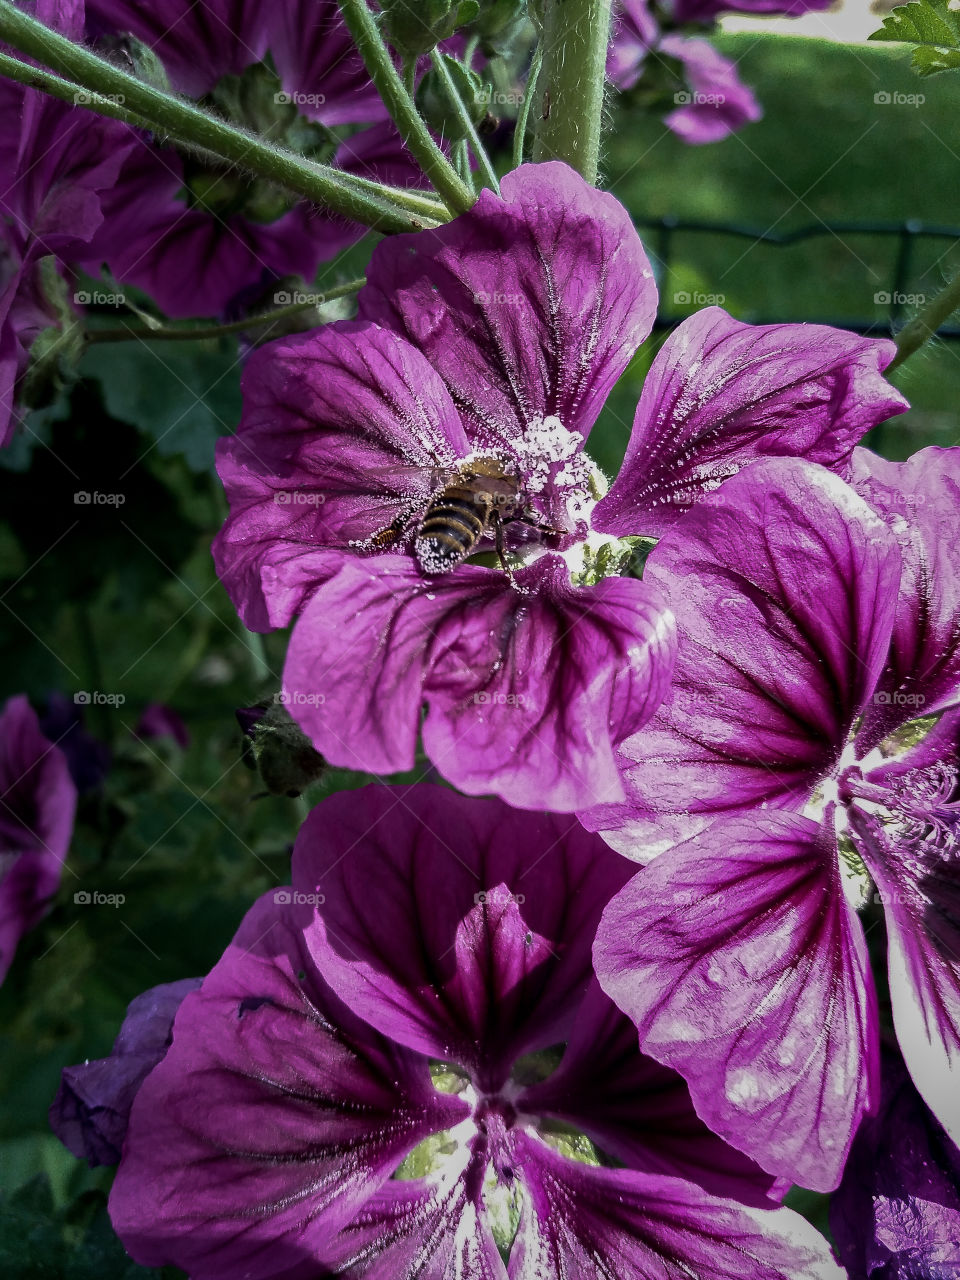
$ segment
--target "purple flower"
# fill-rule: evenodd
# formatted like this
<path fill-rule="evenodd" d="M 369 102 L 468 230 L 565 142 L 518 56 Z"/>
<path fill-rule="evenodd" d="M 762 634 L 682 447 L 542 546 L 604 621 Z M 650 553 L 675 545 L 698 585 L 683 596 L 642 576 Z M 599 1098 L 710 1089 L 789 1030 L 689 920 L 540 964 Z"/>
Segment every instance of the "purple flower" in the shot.
<path fill-rule="evenodd" d="M 695 145 L 719 141 L 745 124 L 761 119 L 762 111 L 752 91 L 740 80 L 734 63 L 717 52 L 708 41 L 672 32 L 662 32 L 645 0 L 626 0 L 619 15 L 607 57 L 607 76 L 620 91 L 627 91 L 636 86 L 643 76 L 650 58 L 659 63 L 672 58 L 678 62 L 687 90 L 672 95 L 677 106 L 664 117 L 664 124 L 686 142 Z"/>
<path fill-rule="evenodd" d="M 111 753 L 109 747 L 95 737 L 85 728 L 83 710 L 73 700 L 58 692 L 54 692 L 48 697 L 44 713 L 40 721 L 41 730 L 58 748 L 66 758 L 71 777 L 80 796 L 99 790 L 111 766 Z"/>
<path fill-rule="evenodd" d="M 778 14 L 788 16 L 799 16 L 805 12 L 829 8 L 834 0 L 668 0 L 667 8 L 673 21 L 680 23 L 708 23 L 725 13 L 758 14 Z"/>
<path fill-rule="evenodd" d="M 672 691 L 648 726 L 620 748 L 628 803 L 582 815 L 620 850 L 649 864 L 610 906 L 598 935 L 595 961 L 603 988 L 637 1022 L 642 1049 L 686 1076 L 699 1114 L 721 1135 L 776 1173 L 820 1190 L 835 1187 L 858 1120 L 877 1100 L 877 1006 L 857 908 L 874 893 L 886 909 L 894 1018 L 908 1067 L 924 1099 L 950 1132 L 957 1130 L 955 1071 L 960 1058 L 960 860 L 958 856 L 958 711 L 948 710 L 934 727 L 916 719 L 956 705 L 960 691 L 960 594 L 955 534 L 960 451 L 930 449 L 904 464 L 885 463 L 858 449 L 851 477 L 872 506 L 838 477 L 807 461 L 770 459 L 749 465 L 669 530 L 649 557 L 645 574 L 667 595 L 677 615 L 681 643 Z"/>
<path fill-rule="evenodd" d="M 917 1094 L 898 1054 L 888 1050 L 883 1053 L 881 1105 L 877 1115 L 864 1119 L 856 1136 L 840 1187 L 831 1200 L 830 1221 L 837 1251 L 852 1280 L 953 1280 L 960 1268 L 960 1153 Z"/>
<path fill-rule="evenodd" d="M 673 658 L 672 621 L 648 586 L 632 578 L 595 579 L 584 564 L 595 478 L 582 446 L 610 388 L 651 328 L 657 298 L 646 256 L 623 208 L 560 164 L 524 166 L 504 179 L 502 199 L 485 191 L 472 211 L 431 233 L 392 237 L 376 247 L 356 320 L 267 345 L 252 356 L 244 376 L 244 414 L 237 436 L 220 442 L 218 462 L 232 515 L 213 546 L 217 568 L 247 626 L 259 631 L 296 621 L 284 675 L 286 704 L 324 757 L 335 765 L 386 773 L 412 768 L 418 732 L 433 763 L 463 791 L 496 792 L 519 806 L 563 810 L 621 792 L 612 759 L 614 745 L 646 720 L 665 690 Z M 497 526 L 516 572 L 461 562 L 450 551 L 493 550 Z M 486 525 L 475 514 L 474 492 L 489 499 Z M 423 521 L 438 510 L 446 511 L 435 537 Z"/>
<path fill-rule="evenodd" d="M 0 447 L 9 443 L 19 419 L 21 395 L 33 345 L 42 333 L 59 329 L 70 309 L 67 284 L 60 272 L 60 264 L 78 262 L 103 220 L 102 205 L 104 194 L 114 183 L 131 142 L 124 127 L 9 80 L 0 80 L 0 172 L 5 176 L 0 197 Z M 83 26 L 83 0 L 38 0 L 36 16 L 69 36 L 76 36 Z"/>
<path fill-rule="evenodd" d="M 336 1275 L 381 1280 L 399 1276 L 496 1280 L 526 1276 L 697 1274 L 711 1280 L 840 1279 L 824 1242 L 792 1212 L 774 1207 L 771 1181 L 698 1122 L 679 1078 L 638 1055 L 632 1029 L 591 980 L 590 943 L 603 904 L 625 879 L 625 864 L 567 819 L 509 811 L 499 800 L 466 800 L 445 789 L 422 786 L 338 794 L 316 808 L 301 831 L 294 852 L 293 887 L 259 899 L 224 956 L 178 1012 L 171 1047 L 138 1092 L 110 1204 L 113 1223 L 133 1258 L 146 1265 L 179 1264 L 197 1280 Z"/>
<path fill-rule="evenodd" d="M 62 867 L 71 839 L 76 803 L 76 789 L 70 777 L 65 757 L 41 732 L 36 715 L 23 694 L 9 699 L 0 713 L 0 982 L 6 975 L 21 937 L 38 923 L 59 886 Z"/>
<path fill-rule="evenodd" d="M 87 1161 L 91 1167 L 119 1163 L 133 1101 L 145 1078 L 163 1058 L 171 1042 L 173 1020 L 180 1005 L 187 994 L 199 987 L 201 979 L 193 978 L 157 986 L 136 997 L 130 1004 L 110 1056 L 63 1069 L 60 1086 L 49 1113 L 50 1124 L 57 1136 L 74 1155 Z"/>
<path fill-rule="evenodd" d="M 130 0 L 93 0 L 94 32 L 131 32 L 152 46 L 177 89 L 195 96 L 211 95 L 215 109 L 258 131 L 359 175 L 402 185 L 423 181 L 371 88 L 334 0 L 305 0 L 284 4 L 261 0 L 174 0 L 145 7 Z M 91 269 L 105 259 L 116 277 L 146 290 L 170 316 L 223 313 L 235 298 L 255 284 L 263 288 L 287 275 L 312 280 L 319 265 L 363 235 L 363 228 L 227 169 L 216 169 L 141 135 L 106 205 L 106 223 L 89 250 Z M 326 127 L 348 124 L 373 126 L 339 140 Z M 261 62 L 269 45 L 277 74 Z"/>
<path fill-rule="evenodd" d="M 180 715 L 171 707 L 162 703 L 150 703 L 144 709 L 134 729 L 134 736 L 145 740 L 160 739 L 169 739 L 184 751 L 190 744 L 190 734 L 187 726 Z"/>

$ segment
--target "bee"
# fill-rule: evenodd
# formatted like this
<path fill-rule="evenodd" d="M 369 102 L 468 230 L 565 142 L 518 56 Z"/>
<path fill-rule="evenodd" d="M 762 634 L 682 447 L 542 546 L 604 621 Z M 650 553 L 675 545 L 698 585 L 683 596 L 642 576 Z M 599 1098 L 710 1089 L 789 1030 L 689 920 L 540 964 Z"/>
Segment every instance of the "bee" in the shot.
<path fill-rule="evenodd" d="M 497 457 L 483 456 L 467 460 L 450 476 L 443 488 L 434 494 L 420 520 L 414 538 L 414 556 L 425 574 L 432 576 L 450 572 L 471 555 L 480 539 L 493 530 L 500 559 L 504 563 L 503 522 L 515 516 L 519 505 L 521 482 L 519 474 Z"/>

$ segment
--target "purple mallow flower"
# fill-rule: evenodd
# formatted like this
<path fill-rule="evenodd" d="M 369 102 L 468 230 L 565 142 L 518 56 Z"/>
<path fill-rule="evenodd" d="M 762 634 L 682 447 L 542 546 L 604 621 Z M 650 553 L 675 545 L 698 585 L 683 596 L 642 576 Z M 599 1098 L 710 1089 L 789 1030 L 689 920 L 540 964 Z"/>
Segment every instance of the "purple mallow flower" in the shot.
<path fill-rule="evenodd" d="M 298 835 L 291 888 L 260 898 L 222 959 L 176 1014 L 172 1046 L 138 1091 L 109 1207 L 114 1225 L 134 1259 L 146 1265 L 179 1264 L 196 1280 L 336 1275 L 377 1280 L 406 1276 L 475 1280 L 603 1274 L 741 1280 L 840 1279 L 825 1243 L 796 1214 L 775 1207 L 772 1180 L 710 1133 L 694 1114 L 680 1077 L 637 1054 L 633 1029 L 600 992 L 591 974 L 590 945 L 601 909 L 630 869 L 569 819 L 511 811 L 497 800 L 467 800 L 447 790 L 423 785 L 338 794 L 317 807 Z"/>
<path fill-rule="evenodd" d="M 90 0 L 91 31 L 99 35 L 130 32 L 152 47 L 177 90 L 212 101 L 214 109 L 271 138 L 358 175 L 400 185 L 423 182 L 374 92 L 334 0 L 167 0 L 147 7 L 129 0 Z M 106 206 L 106 224 L 91 246 L 89 265 L 96 270 L 104 259 L 118 279 L 142 287 L 170 316 L 219 313 L 252 285 L 268 291 L 271 282 L 290 275 L 312 280 L 319 265 L 363 235 L 364 228 L 294 199 L 227 166 L 218 169 L 140 135 Z M 276 70 L 261 61 L 269 48 Z M 349 135 L 346 125 L 371 125 Z"/>
<path fill-rule="evenodd" d="M 359 318 L 271 344 L 254 354 L 244 375 L 245 412 L 237 436 L 220 442 L 218 465 L 231 505 L 230 519 L 213 546 L 217 567 L 247 626 L 259 631 L 296 621 L 285 669 L 285 703 L 328 762 L 387 774 L 412 767 L 421 719 L 425 751 L 442 773 L 469 793 L 495 791 L 520 806 L 563 809 L 621 791 L 613 766 L 613 745 L 646 720 L 667 687 L 673 656 L 672 620 L 651 588 L 630 577 L 593 581 L 581 571 L 596 477 L 582 447 L 607 393 L 652 325 L 657 296 L 646 256 L 623 208 L 588 185 L 563 164 L 524 166 L 504 180 L 502 199 L 486 191 L 471 211 L 432 233 L 393 237 L 377 246 L 359 302 Z M 497 530 L 515 572 L 458 561 L 477 548 L 494 553 Z"/>
<path fill-rule="evenodd" d="M 665 8 L 675 23 L 709 23 L 725 13 L 738 13 L 746 15 L 774 14 L 794 17 L 810 11 L 829 8 L 835 0 L 667 0 Z"/>
<path fill-rule="evenodd" d="M 76 804 L 76 791 L 63 753 L 42 734 L 36 715 L 23 694 L 9 699 L 0 713 L 0 982 L 6 975 L 21 937 L 39 922 L 59 886 L 63 863 L 71 840 Z"/>
<path fill-rule="evenodd" d="M 686 142 L 695 145 L 719 141 L 744 125 L 761 119 L 762 111 L 752 91 L 740 80 L 734 63 L 720 54 L 706 39 L 688 37 L 676 31 L 663 31 L 645 0 L 625 0 L 617 18 L 607 60 L 607 75 L 618 90 L 625 91 L 635 88 L 652 64 L 656 64 L 658 87 L 663 78 L 659 73 L 661 66 L 669 67 L 674 59 L 679 66 L 682 79 L 673 82 L 687 87 L 672 94 L 676 107 L 664 116 L 664 124 Z"/>
<path fill-rule="evenodd" d="M 67 1148 L 77 1157 L 88 1161 L 91 1167 L 119 1163 L 134 1097 L 147 1076 L 162 1059 L 171 1042 L 173 1019 L 185 996 L 200 985 L 201 979 L 195 978 L 159 985 L 137 996 L 130 1004 L 110 1056 L 65 1068 L 49 1116 L 51 1127 Z"/>
<path fill-rule="evenodd" d="M 588 826 L 646 866 L 610 905 L 598 935 L 595 959 L 603 987 L 639 1026 L 641 1048 L 686 1076 L 699 1113 L 717 1132 L 774 1172 L 822 1191 L 836 1186 L 858 1119 L 877 1102 L 877 1005 L 857 909 L 873 896 L 885 906 L 894 1019 L 908 1067 L 926 1103 L 954 1136 L 958 1130 L 956 1074 L 960 1058 L 960 868 L 957 800 L 960 674 L 960 573 L 955 534 L 960 478 L 960 451 L 929 449 L 904 464 L 887 463 L 857 449 L 850 475 L 860 493 L 823 468 L 801 460 L 763 460 L 744 468 L 667 532 L 648 559 L 645 575 L 667 595 L 679 621 L 679 655 L 672 691 L 648 726 L 620 748 L 628 802 L 582 815 Z"/>
<path fill-rule="evenodd" d="M 960 1151 L 946 1134 L 917 1093 L 898 1053 L 885 1049 L 882 1061 L 882 1092 L 879 1112 L 861 1123 L 840 1186 L 830 1202 L 830 1223 L 838 1254 L 852 1280 L 952 1280 L 960 1271 Z"/>

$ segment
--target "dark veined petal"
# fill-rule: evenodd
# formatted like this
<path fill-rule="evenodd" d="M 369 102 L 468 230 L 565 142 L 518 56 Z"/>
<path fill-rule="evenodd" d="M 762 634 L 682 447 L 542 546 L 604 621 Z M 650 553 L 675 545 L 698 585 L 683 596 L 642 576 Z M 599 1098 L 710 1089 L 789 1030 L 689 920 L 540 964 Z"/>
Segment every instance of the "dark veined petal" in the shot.
<path fill-rule="evenodd" d="M 759 1210 L 712 1197 L 693 1184 L 674 1178 L 626 1170 L 589 1167 L 564 1158 L 523 1133 L 513 1140 L 514 1159 L 521 1172 L 527 1202 L 508 1268 L 511 1280 L 569 1280 L 596 1276 L 602 1280 L 737 1280 L 843 1280 L 844 1273 L 832 1259 L 828 1245 L 804 1219 L 787 1209 Z"/>
<path fill-rule="evenodd" d="M 957 1081 L 960 1070 L 960 866 L 956 844 L 945 850 L 935 838 L 928 841 L 903 838 L 895 824 L 887 825 L 876 816 L 854 807 L 850 812 L 850 824 L 859 841 L 859 848 L 884 902 L 888 941 L 889 984 L 896 1032 L 908 1069 L 921 1096 L 954 1141 L 960 1143 L 960 1114 Z"/>
<path fill-rule="evenodd" d="M 755 326 L 735 320 L 719 307 L 708 307 L 682 322 L 662 345 L 645 380 L 626 456 L 616 481 L 593 513 L 593 527 L 608 533 L 662 535 L 687 509 L 709 498 L 721 482 L 759 458 L 795 456 L 827 466 L 842 475 L 849 474 L 851 451 L 869 428 L 908 407 L 903 397 L 880 373 L 895 353 L 893 344 L 818 325 L 790 324 Z"/>
<path fill-rule="evenodd" d="M 288 651 L 284 682 L 288 707 L 325 758 L 337 765 L 384 774 L 412 768 L 423 703 L 429 708 L 422 729 L 425 752 L 445 777 L 469 794 L 494 792 L 518 807 L 567 811 L 623 796 L 614 756 L 614 746 L 650 717 L 668 687 L 675 648 L 673 620 L 655 588 L 631 578 L 609 578 L 589 587 L 572 587 L 564 560 L 548 554 L 510 579 L 501 571 L 468 565 L 427 580 L 412 560 L 394 555 L 346 561 L 315 593 L 296 625 Z"/>
<path fill-rule="evenodd" d="M 626 881 L 631 868 L 570 817 L 517 811 L 494 799 L 466 799 L 445 788 L 420 783 L 412 787 L 372 787 L 333 796 L 316 807 L 300 831 L 293 856 L 294 888 L 318 898 L 315 926 L 307 942 L 327 981 L 351 1009 L 393 1040 L 433 1057 L 467 1066 L 483 1089 L 493 1092 L 503 1083 L 516 1057 L 565 1040 L 592 974 L 590 949 L 603 906 Z"/>
<path fill-rule="evenodd" d="M 658 299 L 650 265 L 626 211 L 613 196 L 596 190 L 564 163 L 525 164 L 502 180 L 500 198 L 486 190 L 469 212 L 430 232 L 390 237 L 376 247 L 360 303 L 360 316 L 394 329 L 418 347 L 444 379 L 477 448 L 504 447 L 510 452 L 547 417 L 558 417 L 564 428 L 586 436 L 612 386 L 652 327 Z"/>
<path fill-rule="evenodd" d="M 960 448 L 927 448 L 902 463 L 889 462 L 862 448 L 854 452 L 853 486 L 887 520 L 901 548 L 903 567 L 899 601 L 888 660 L 858 735 L 858 744 L 865 752 L 903 722 L 940 711 L 960 701 L 960 548 L 957 537 L 957 523 L 960 510 Z"/>
<path fill-rule="evenodd" d="M 446 388 L 421 354 L 406 341 L 366 323 L 342 322 L 264 346 L 252 356 L 243 374 L 244 412 L 237 435 L 218 442 L 218 468 L 232 510 L 214 545 L 216 567 L 246 624 L 257 631 L 288 623 L 314 582 L 300 575 L 299 559 L 332 546 L 344 549 L 385 529 L 417 503 L 424 506 L 444 469 L 471 452 Z"/>
<path fill-rule="evenodd" d="M 755 463 L 722 485 L 709 504 L 700 503 L 657 546 L 648 559 L 644 579 L 661 590 L 676 615 L 680 637 L 677 665 L 670 693 L 647 727 L 621 745 L 620 757 L 628 803 L 580 815 L 621 851 L 642 860 L 706 824 L 710 817 L 763 805 L 786 807 L 804 803 L 839 758 L 854 722 L 870 697 L 886 657 L 897 599 L 901 559 L 892 532 L 852 489 L 828 470 L 796 459 L 771 459 Z"/>
<path fill-rule="evenodd" d="M 231 945 L 197 991 L 187 997 L 177 1015 L 170 1050 L 138 1091 L 110 1204 L 112 1223 L 132 1256 L 146 1266 L 179 1265 L 196 1280 L 247 1280 L 316 1273 L 324 1258 L 337 1252 L 336 1234 L 391 1175 L 409 1151 L 430 1134 L 456 1125 L 467 1110 L 460 1099 L 433 1091 L 426 1061 L 381 1038 L 338 1000 L 315 967 L 304 944 L 303 928 L 310 911 L 291 903 L 291 890 L 279 890 L 260 899 L 247 915 Z"/>
<path fill-rule="evenodd" d="M 820 1191 L 836 1187 L 860 1116 L 875 1102 L 878 1047 L 876 1001 L 862 929 L 843 894 L 832 822 L 823 827 L 795 814 L 767 812 L 719 821 L 642 869 L 606 909 L 595 944 L 595 965 L 602 987 L 638 1026 L 641 1049 L 685 1076 L 697 1111 L 710 1128 L 772 1172 Z"/>

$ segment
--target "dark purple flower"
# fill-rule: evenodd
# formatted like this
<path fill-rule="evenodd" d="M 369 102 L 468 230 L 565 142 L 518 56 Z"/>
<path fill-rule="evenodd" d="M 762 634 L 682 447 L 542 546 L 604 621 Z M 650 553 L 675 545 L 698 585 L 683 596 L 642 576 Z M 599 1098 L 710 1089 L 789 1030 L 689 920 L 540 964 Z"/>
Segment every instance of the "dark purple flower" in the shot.
<path fill-rule="evenodd" d="M 873 507 L 837 476 L 799 459 L 752 463 L 668 531 L 649 557 L 645 574 L 668 596 L 680 626 L 679 654 L 672 691 L 648 726 L 620 748 L 628 802 L 582 816 L 620 850 L 649 864 L 611 904 L 597 939 L 596 962 L 603 987 L 638 1025 L 643 1050 L 686 1075 L 698 1111 L 716 1131 L 771 1170 L 820 1190 L 835 1187 L 859 1117 L 876 1102 L 877 1038 L 875 999 L 861 927 L 854 913 L 876 887 L 886 910 L 894 1018 L 905 1057 L 919 1091 L 948 1131 L 958 1131 L 955 1072 L 960 1061 L 960 872 L 957 793 L 960 712 L 948 711 L 934 728 L 916 718 L 956 704 L 960 691 L 960 596 L 955 532 L 960 450 L 927 450 L 906 464 L 885 464 L 858 449 L 852 476 Z"/>
<path fill-rule="evenodd" d="M 94 32 L 131 32 L 152 46 L 177 89 L 197 97 L 211 95 L 215 109 L 264 134 L 361 176 L 404 185 L 423 181 L 369 83 L 334 0 L 301 0 L 295 4 L 264 0 L 170 0 L 146 7 L 131 0 L 90 0 Z M 229 168 L 216 169 L 138 134 L 135 147 L 106 205 L 106 223 L 90 248 L 91 269 L 105 259 L 116 278 L 145 289 L 170 316 L 221 313 L 250 286 L 292 275 L 312 281 L 319 265 L 364 234 L 362 227 L 296 200 Z M 338 141 L 325 126 L 373 125 Z M 277 74 L 261 61 L 269 47 Z"/>
<path fill-rule="evenodd" d="M 70 773 L 80 796 L 97 790 L 102 784 L 110 768 L 111 754 L 109 747 L 87 731 L 81 706 L 61 693 L 52 693 L 48 698 L 39 726 L 46 737 L 55 742 L 66 758 Z"/>
<path fill-rule="evenodd" d="M 0 713 L 0 982 L 6 975 L 21 937 L 38 923 L 59 886 L 63 863 L 71 840 L 77 795 L 63 753 L 41 733 L 36 715 L 23 694 L 9 699 Z"/>
<path fill-rule="evenodd" d="M 197 1280 L 338 1275 L 356 1279 L 497 1280 L 594 1274 L 744 1280 L 840 1278 L 824 1242 L 796 1214 L 774 1207 L 772 1182 L 698 1122 L 680 1078 L 637 1054 L 632 1030 L 591 979 L 590 944 L 603 903 L 624 881 L 628 866 L 568 819 L 510 811 L 497 800 L 465 800 L 446 789 L 423 786 L 338 794 L 317 807 L 301 831 L 294 851 L 293 888 L 267 895 L 254 906 L 222 960 L 179 1010 L 171 1048 L 138 1092 L 110 1204 L 113 1223 L 133 1258 L 146 1265 L 179 1264 Z"/>
<path fill-rule="evenodd" d="M 135 736 L 144 740 L 159 739 L 169 739 L 182 749 L 186 749 L 190 742 L 190 733 L 181 716 L 170 706 L 160 703 L 152 703 L 145 707 L 134 729 Z"/>
<path fill-rule="evenodd" d="M 666 9 L 675 23 L 710 23 L 724 13 L 759 14 L 776 14 L 794 17 L 809 11 L 829 8 L 835 0 L 666 0 Z"/>
<path fill-rule="evenodd" d="M 852 1280 L 953 1280 L 960 1269 L 960 1152 L 919 1097 L 898 1054 L 886 1049 L 882 1062 L 882 1097 L 878 1114 L 864 1119 L 857 1133 L 840 1187 L 831 1200 L 830 1223 L 839 1256 Z"/>
<path fill-rule="evenodd" d="M 49 1113 L 50 1124 L 57 1136 L 74 1155 L 87 1161 L 91 1167 L 119 1163 L 133 1101 L 145 1078 L 163 1058 L 171 1042 L 173 1022 L 178 1009 L 186 995 L 200 986 L 201 978 L 192 978 L 157 986 L 136 997 L 130 1004 L 110 1056 L 63 1069 L 60 1086 Z"/>
<path fill-rule="evenodd" d="M 0 195 L 0 447 L 10 442 L 20 415 L 20 399 L 33 345 L 42 333 L 59 331 L 71 306 L 60 264 L 80 261 L 103 219 L 102 200 L 114 183 L 131 143 L 125 127 L 8 80 L 0 80 L 0 171 L 4 178 Z M 38 0 L 36 16 L 69 36 L 77 35 L 83 24 L 83 0 Z"/>
<path fill-rule="evenodd" d="M 471 211 L 431 233 L 392 237 L 376 247 L 357 318 L 266 346 L 252 356 L 244 377 L 244 414 L 237 437 L 220 441 L 218 463 L 232 515 L 213 546 L 217 567 L 246 625 L 259 631 L 296 621 L 285 668 L 285 703 L 325 758 L 335 765 L 386 773 L 412 768 L 418 731 L 432 762 L 464 791 L 497 793 L 521 806 L 562 810 L 621 791 L 613 766 L 613 745 L 645 721 L 663 694 L 672 664 L 672 624 L 654 592 L 634 578 L 592 579 L 584 559 L 595 473 L 581 449 L 608 392 L 651 326 L 657 298 L 646 256 L 623 208 L 562 164 L 524 166 L 504 179 L 502 199 L 486 191 Z M 504 498 L 503 541 L 517 571 L 447 561 L 444 544 L 418 533 L 427 510 L 477 465 L 475 487 Z M 493 552 L 490 523 L 476 547 Z"/>

